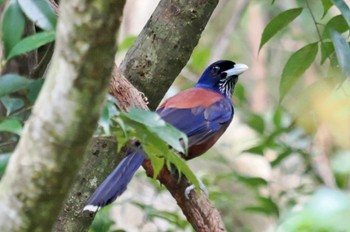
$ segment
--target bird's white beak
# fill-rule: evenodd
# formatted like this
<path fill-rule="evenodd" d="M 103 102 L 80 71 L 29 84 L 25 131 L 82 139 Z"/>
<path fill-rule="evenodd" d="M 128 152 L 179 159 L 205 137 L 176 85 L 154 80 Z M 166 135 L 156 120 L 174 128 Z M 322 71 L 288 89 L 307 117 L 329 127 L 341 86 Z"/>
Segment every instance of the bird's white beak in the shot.
<path fill-rule="evenodd" d="M 236 64 L 235 63 L 234 68 L 224 71 L 224 73 L 228 74 L 227 75 L 227 77 L 237 75 L 239 75 L 246 71 L 248 68 L 248 66 L 244 64 Z"/>

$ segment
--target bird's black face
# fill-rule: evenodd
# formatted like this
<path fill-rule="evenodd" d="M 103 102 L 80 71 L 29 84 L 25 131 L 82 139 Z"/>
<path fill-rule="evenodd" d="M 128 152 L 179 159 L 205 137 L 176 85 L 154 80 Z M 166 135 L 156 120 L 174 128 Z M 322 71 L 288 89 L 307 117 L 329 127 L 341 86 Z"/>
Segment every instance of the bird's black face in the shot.
<path fill-rule="evenodd" d="M 221 60 L 212 64 L 205 70 L 200 79 L 196 85 L 198 87 L 203 87 L 208 88 L 221 93 L 227 96 L 231 96 L 234 87 L 238 79 L 239 75 L 248 69 L 247 65 L 241 64 L 237 64 L 234 62 L 226 60 Z"/>

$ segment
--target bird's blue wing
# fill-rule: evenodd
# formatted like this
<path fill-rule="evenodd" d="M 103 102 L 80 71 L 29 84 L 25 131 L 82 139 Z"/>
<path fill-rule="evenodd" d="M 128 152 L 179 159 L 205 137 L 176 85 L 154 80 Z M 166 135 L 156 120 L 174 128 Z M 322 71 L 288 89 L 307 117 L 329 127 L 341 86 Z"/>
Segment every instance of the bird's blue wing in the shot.
<path fill-rule="evenodd" d="M 227 125 L 232 119 L 234 114 L 232 105 L 230 100 L 223 98 L 206 107 L 202 106 L 197 106 L 189 108 L 162 107 L 157 110 L 157 113 L 167 122 L 186 134 L 189 139 L 189 146 L 190 146 L 202 143 L 211 138 L 213 134 L 221 129 L 223 125 Z"/>

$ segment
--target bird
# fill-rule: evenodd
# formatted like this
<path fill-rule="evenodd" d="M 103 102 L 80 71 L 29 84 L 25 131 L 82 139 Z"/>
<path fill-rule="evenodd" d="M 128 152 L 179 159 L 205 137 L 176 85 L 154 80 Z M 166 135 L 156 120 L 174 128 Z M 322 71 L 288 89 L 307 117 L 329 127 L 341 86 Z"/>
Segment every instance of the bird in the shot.
<path fill-rule="evenodd" d="M 234 113 L 234 108 L 232 100 L 232 96 L 234 88 L 238 80 L 238 76 L 247 70 L 248 66 L 244 64 L 238 64 L 229 60 L 219 60 L 209 65 L 204 71 L 196 84 L 191 88 L 183 91 L 166 100 L 157 108 L 156 112 L 162 119 L 187 135 L 188 139 L 188 153 L 181 156 L 186 160 L 190 160 L 201 155 L 214 145 L 225 131 L 233 119 Z M 145 152 L 139 142 L 135 142 L 127 151 L 125 157 L 89 198 L 83 210 L 84 211 L 96 212 L 102 207 L 111 203 L 125 191 L 134 174 L 142 164 L 147 157 Z"/>

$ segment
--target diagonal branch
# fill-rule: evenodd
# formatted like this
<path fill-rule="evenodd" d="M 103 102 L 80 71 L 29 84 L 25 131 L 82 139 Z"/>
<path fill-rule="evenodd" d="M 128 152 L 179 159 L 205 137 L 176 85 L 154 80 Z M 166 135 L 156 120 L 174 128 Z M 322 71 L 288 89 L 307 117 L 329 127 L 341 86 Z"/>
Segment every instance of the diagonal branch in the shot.
<path fill-rule="evenodd" d="M 170 86 L 181 70 L 186 64 L 190 57 L 194 48 L 197 44 L 202 33 L 210 17 L 219 0 L 191 0 L 185 1 L 175 0 L 171 1 L 167 0 L 161 0 L 154 12 L 138 37 L 135 43 L 129 50 L 120 66 L 122 73 L 137 89 L 145 94 L 150 102 L 149 106 L 152 111 L 156 108 Z"/>

